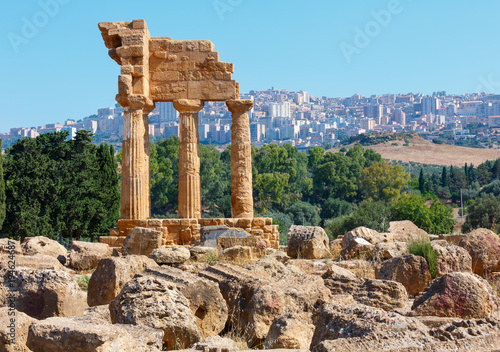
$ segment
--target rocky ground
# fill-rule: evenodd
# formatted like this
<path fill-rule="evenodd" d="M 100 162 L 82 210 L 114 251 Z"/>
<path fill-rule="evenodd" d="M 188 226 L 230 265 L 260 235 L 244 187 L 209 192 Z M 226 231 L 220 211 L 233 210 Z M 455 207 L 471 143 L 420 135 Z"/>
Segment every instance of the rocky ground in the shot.
<path fill-rule="evenodd" d="M 290 229 L 288 246 L 275 250 L 262 248 L 257 240 L 255 247 L 240 245 L 222 250 L 202 246 L 186 247 L 163 247 L 147 229 L 134 229 L 121 249 L 111 249 L 105 244 L 73 242 L 70 252 L 56 242 L 43 237 L 29 238 L 22 243 L 5 239 L 0 239 L 0 351 L 57 351 L 66 352 L 157 351 L 174 350 L 222 352 L 253 349 L 309 351 L 500 351 L 500 237 L 483 228 L 461 236 L 431 236 L 408 221 L 392 223 L 386 234 L 365 228 L 358 228 L 331 242 L 321 228 L 295 226 Z M 435 267 L 423 257 L 408 253 L 408 243 L 419 240 L 430 242 L 436 254 Z"/>

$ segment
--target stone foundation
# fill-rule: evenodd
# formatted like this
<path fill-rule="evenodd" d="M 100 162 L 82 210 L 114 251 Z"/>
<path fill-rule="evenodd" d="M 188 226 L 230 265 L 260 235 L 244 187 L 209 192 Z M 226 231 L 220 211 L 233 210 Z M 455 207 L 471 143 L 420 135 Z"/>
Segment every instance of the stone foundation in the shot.
<path fill-rule="evenodd" d="M 110 229 L 110 236 L 100 237 L 100 242 L 108 244 L 111 247 L 121 247 L 123 241 L 134 227 L 143 227 L 157 230 L 163 232 L 164 236 L 164 245 L 191 245 L 200 241 L 200 233 L 201 227 L 225 225 L 230 229 L 234 229 L 247 232 L 249 237 L 260 237 L 266 244 L 267 248 L 279 249 L 279 238 L 278 225 L 272 225 L 272 218 L 225 218 L 203 219 L 159 219 L 137 220 L 128 220 L 122 219 L 118 221 L 118 228 Z"/>

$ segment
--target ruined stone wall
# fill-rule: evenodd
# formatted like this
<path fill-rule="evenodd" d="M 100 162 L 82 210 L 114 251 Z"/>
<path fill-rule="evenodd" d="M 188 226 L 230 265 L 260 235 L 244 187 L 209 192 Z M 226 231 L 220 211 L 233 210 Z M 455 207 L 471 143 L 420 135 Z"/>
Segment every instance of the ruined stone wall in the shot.
<path fill-rule="evenodd" d="M 163 232 L 164 236 L 164 245 L 187 245 L 194 244 L 200 240 L 200 231 L 202 226 L 212 226 L 225 225 L 230 229 L 234 229 L 247 232 L 249 237 L 258 237 L 265 242 L 267 248 L 279 248 L 279 240 L 278 225 L 272 225 L 272 218 L 224 218 L 206 219 L 159 219 L 137 220 L 118 220 L 118 228 L 110 230 L 110 236 L 104 237 L 100 237 L 100 242 L 108 244 L 111 247 L 120 247 L 128 234 L 135 227 L 142 227 L 154 229 Z"/>

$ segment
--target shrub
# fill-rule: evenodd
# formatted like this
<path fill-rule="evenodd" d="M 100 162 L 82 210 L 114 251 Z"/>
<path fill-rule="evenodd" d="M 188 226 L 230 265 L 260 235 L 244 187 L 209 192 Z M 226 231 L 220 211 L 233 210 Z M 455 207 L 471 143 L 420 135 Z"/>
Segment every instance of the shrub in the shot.
<path fill-rule="evenodd" d="M 433 279 L 436 277 L 437 269 L 437 257 L 436 253 L 432 247 L 431 243 L 428 239 L 424 238 L 408 240 L 408 249 L 409 253 L 425 258 L 428 265 L 431 276 Z"/>
<path fill-rule="evenodd" d="M 83 291 L 87 291 L 88 290 L 89 280 L 90 282 L 90 277 L 89 275 L 85 275 L 77 278 L 76 280 L 78 284 Z"/>

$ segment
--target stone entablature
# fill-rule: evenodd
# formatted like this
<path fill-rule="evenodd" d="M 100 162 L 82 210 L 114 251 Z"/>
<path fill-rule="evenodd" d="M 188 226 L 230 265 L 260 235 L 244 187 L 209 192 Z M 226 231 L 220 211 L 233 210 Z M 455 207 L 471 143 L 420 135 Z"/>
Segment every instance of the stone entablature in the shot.
<path fill-rule="evenodd" d="M 110 236 L 106 237 L 100 237 L 100 242 L 108 244 L 111 247 L 120 247 L 128 234 L 135 227 L 143 227 L 157 230 L 163 232 L 164 236 L 164 241 L 163 245 L 191 245 L 196 243 L 201 240 L 200 232 L 201 228 L 207 226 L 215 226 L 224 225 L 231 229 L 247 232 L 248 237 L 258 237 L 265 242 L 267 248 L 279 248 L 279 238 L 278 225 L 272 225 L 272 218 L 219 218 L 209 219 L 203 218 L 201 219 L 161 219 L 131 220 L 123 219 L 118 221 L 118 228 L 110 230 Z"/>

